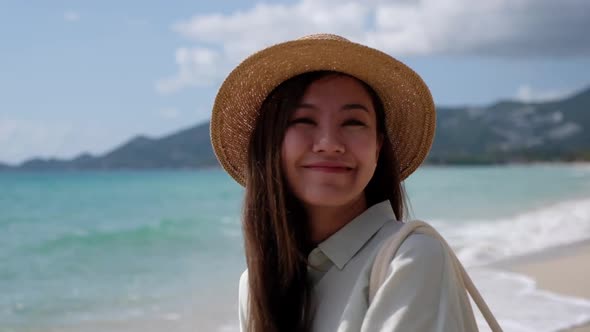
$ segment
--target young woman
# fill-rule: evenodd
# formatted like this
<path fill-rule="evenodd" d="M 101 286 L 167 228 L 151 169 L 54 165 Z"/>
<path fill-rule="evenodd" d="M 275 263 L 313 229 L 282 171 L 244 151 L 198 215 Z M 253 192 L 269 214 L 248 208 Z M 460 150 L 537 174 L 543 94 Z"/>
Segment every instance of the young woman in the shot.
<path fill-rule="evenodd" d="M 451 259 L 438 240 L 426 235 L 414 234 L 405 240 L 390 264 L 387 277 L 370 303 L 368 297 L 369 278 L 373 261 L 382 241 L 400 229 L 405 211 L 405 196 L 402 183 L 425 159 L 434 138 L 435 118 L 434 105 L 428 89 L 420 77 L 409 68 L 386 54 L 334 35 L 313 35 L 272 46 L 249 57 L 230 73 L 218 92 L 211 119 L 211 135 L 215 153 L 222 166 L 235 180 L 246 188 L 243 216 L 243 226 L 247 267 L 239 281 L 239 318 L 241 331 L 477 331 L 473 313 L 464 289 L 451 265 Z"/>

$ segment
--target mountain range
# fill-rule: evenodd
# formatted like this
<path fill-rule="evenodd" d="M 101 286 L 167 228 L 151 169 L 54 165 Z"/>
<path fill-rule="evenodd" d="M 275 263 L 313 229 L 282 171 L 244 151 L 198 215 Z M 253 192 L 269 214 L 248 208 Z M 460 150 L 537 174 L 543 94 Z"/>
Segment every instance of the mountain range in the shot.
<path fill-rule="evenodd" d="M 437 107 L 437 125 L 435 138 L 432 149 L 426 162 L 434 164 L 478 164 L 547 161 L 590 161 L 590 87 L 567 98 L 546 102 L 529 103 L 513 101 L 504 101 L 483 107 Z M 53 170 L 168 169 L 187 169 L 218 166 L 210 141 L 208 121 L 157 139 L 140 135 L 114 148 L 105 154 L 96 156 L 84 153 L 72 159 L 34 158 L 15 166 L 0 164 L 0 170 Z"/>

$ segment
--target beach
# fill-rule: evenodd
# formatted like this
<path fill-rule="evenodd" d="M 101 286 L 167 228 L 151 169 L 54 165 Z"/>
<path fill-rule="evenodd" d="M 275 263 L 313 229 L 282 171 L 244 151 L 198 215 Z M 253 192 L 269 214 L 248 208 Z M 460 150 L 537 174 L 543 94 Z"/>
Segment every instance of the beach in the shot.
<path fill-rule="evenodd" d="M 0 332 L 194 331 L 237 332 L 237 285 L 245 264 L 240 216 L 243 189 L 221 170 L 211 169 L 197 172 L 160 171 L 156 172 L 39 172 L 0 174 L 3 197 L 0 201 L 0 230 L 4 236 L 0 244 Z M 590 168 L 586 165 L 514 165 L 482 167 L 422 167 L 407 183 L 413 213 L 405 218 L 425 220 L 434 226 L 451 244 L 503 328 L 508 332 L 590 331 L 584 323 L 590 320 L 590 295 L 588 263 L 590 259 Z M 482 320 L 481 332 L 487 331 Z"/>
<path fill-rule="evenodd" d="M 537 289 L 548 291 L 559 294 L 584 299 L 590 301 L 590 239 L 569 244 L 546 249 L 538 252 L 512 258 L 498 264 L 494 264 L 496 267 L 525 275 L 535 280 Z M 586 322 L 579 325 L 562 331 L 577 332 L 590 332 L 590 322 Z"/>

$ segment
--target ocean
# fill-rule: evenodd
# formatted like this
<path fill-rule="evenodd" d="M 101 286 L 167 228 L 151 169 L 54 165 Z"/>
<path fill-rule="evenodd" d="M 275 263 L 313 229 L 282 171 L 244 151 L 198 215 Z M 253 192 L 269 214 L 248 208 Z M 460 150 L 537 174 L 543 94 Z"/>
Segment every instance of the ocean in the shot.
<path fill-rule="evenodd" d="M 243 189 L 220 169 L 188 171 L 0 172 L 0 331 L 146 331 L 146 327 L 165 326 L 167 331 L 237 331 L 237 282 L 245 266 L 240 220 Z M 534 289 L 534 282 L 525 276 L 488 268 L 488 264 L 518 255 L 590 238 L 590 164 L 538 164 L 534 165 L 438 167 L 426 166 L 419 169 L 405 183 L 411 206 L 411 217 L 434 224 L 453 247 L 506 331 L 556 331 L 590 317 L 590 301 Z"/>

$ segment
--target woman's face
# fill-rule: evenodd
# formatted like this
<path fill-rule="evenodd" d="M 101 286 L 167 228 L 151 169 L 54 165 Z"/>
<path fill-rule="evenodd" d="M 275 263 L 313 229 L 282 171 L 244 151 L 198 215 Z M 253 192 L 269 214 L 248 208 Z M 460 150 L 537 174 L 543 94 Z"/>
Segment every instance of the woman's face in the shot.
<path fill-rule="evenodd" d="M 308 206 L 343 206 L 352 202 L 360 197 L 374 173 L 381 146 L 381 139 L 377 136 L 376 116 L 371 97 L 360 82 L 351 77 L 340 75 L 331 75 L 313 82 L 307 89 L 300 103 L 290 118 L 281 150 L 281 163 L 290 188 L 298 199 Z"/>

